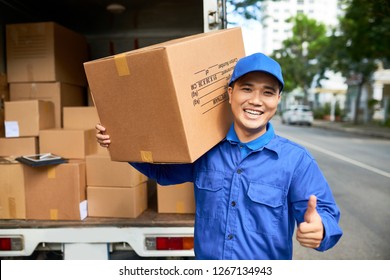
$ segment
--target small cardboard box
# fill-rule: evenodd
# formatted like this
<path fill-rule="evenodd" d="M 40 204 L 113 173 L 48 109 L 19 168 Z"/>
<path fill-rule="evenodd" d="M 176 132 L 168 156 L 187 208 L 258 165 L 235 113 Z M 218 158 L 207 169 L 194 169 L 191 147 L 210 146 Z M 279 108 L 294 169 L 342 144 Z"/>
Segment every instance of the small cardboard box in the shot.
<path fill-rule="evenodd" d="M 195 209 L 194 188 L 193 183 L 188 182 L 188 183 L 166 186 L 162 186 L 157 183 L 157 193 L 158 213 L 195 213 Z"/>
<path fill-rule="evenodd" d="M 77 85 L 86 86 L 86 80 L 85 73 L 83 69 L 83 63 L 88 60 L 88 49 L 86 40 L 84 36 L 62 26 L 54 22 L 39 22 L 35 23 L 24 23 L 10 24 L 6 25 L 6 39 L 7 69 L 8 83 L 21 82 L 49 82 L 58 81 Z"/>
<path fill-rule="evenodd" d="M 129 187 L 125 188 L 121 187 L 101 187 L 89 186 L 87 187 L 88 209 L 88 216 L 95 217 L 107 217 L 130 218 L 136 218 L 147 209 L 147 183 L 145 182 L 133 187 Z"/>
<path fill-rule="evenodd" d="M 40 153 L 52 153 L 67 159 L 85 159 L 85 156 L 96 153 L 98 144 L 95 137 L 96 135 L 96 130 L 92 129 L 84 130 L 50 129 L 46 130 L 41 130 L 39 137 L 39 145 Z"/>
<path fill-rule="evenodd" d="M 63 127 L 63 108 L 66 106 L 83 106 L 86 102 L 86 96 L 85 87 L 57 82 L 48 82 L 46 83 L 43 82 L 39 83 L 10 83 L 10 101 L 27 100 L 42 100 L 54 102 L 55 122 L 55 127 L 59 128 Z"/>
<path fill-rule="evenodd" d="M 108 154 L 106 155 L 96 154 L 86 156 L 87 185 L 91 185 L 96 187 L 100 186 L 107 187 L 111 186 L 114 187 L 133 187 L 147 181 L 147 177 L 138 171 L 126 162 L 116 162 L 111 160 Z"/>
<path fill-rule="evenodd" d="M 38 144 L 38 137 L 18 137 L 14 138 L 0 138 L 0 156 L 11 156 L 15 157 L 25 155 L 30 155 L 39 153 Z"/>
<path fill-rule="evenodd" d="M 95 129 L 96 124 L 100 122 L 97 112 L 96 107 L 92 106 L 76 106 L 72 107 L 63 107 L 63 129 Z M 97 144 L 97 153 L 104 155 L 109 155 L 107 147 L 106 149 Z"/>
<path fill-rule="evenodd" d="M 87 215 L 86 189 L 85 166 L 85 162 L 81 160 L 75 160 L 64 164 L 34 167 L 23 165 L 25 177 L 26 193 L 26 215 L 27 219 L 49 220 L 83 220 Z"/>
<path fill-rule="evenodd" d="M 96 107 L 92 106 L 76 106 L 72 107 L 63 107 L 63 129 L 95 129 L 96 124 L 99 123 L 99 119 Z"/>
<path fill-rule="evenodd" d="M 54 105 L 51 101 L 33 100 L 28 100 L 24 101 L 11 101 L 5 102 L 5 137 L 12 137 L 39 136 L 39 130 L 44 129 L 52 128 L 55 126 L 54 113 Z"/>
<path fill-rule="evenodd" d="M 100 120 L 111 137 L 109 152 L 112 160 L 118 161 L 186 163 L 193 162 L 224 138 L 232 121 L 232 117 L 228 100 L 227 85 L 237 60 L 245 55 L 244 46 L 240 27 L 195 35 L 84 63 L 84 66 L 94 102 L 98 112 Z"/>
<path fill-rule="evenodd" d="M 24 180 L 23 165 L 13 160 L 5 158 L 0 158 L 0 219 L 25 219 L 26 217 L 25 182 Z"/>

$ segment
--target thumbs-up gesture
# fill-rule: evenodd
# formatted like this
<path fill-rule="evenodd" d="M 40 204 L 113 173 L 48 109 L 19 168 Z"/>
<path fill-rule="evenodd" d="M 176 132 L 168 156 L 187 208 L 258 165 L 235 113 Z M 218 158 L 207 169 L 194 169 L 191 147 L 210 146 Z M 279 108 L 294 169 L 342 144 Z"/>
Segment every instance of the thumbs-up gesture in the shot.
<path fill-rule="evenodd" d="M 317 196 L 311 195 L 308 202 L 308 206 L 306 211 L 304 215 L 304 221 L 298 227 L 296 237 L 298 241 L 302 246 L 310 248 L 318 248 L 323 238 L 324 233 L 324 229 L 321 218 L 316 209 L 317 201 Z"/>

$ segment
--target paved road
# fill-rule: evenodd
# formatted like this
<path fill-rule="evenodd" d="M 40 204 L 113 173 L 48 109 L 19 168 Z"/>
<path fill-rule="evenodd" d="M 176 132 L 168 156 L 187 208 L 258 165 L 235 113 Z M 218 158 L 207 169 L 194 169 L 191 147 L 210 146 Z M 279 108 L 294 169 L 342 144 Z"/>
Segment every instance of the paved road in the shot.
<path fill-rule="evenodd" d="M 323 253 L 301 247 L 296 241 L 294 253 L 294 259 L 310 260 L 314 259 L 323 260 L 333 259 L 348 260 L 390 260 L 390 241 L 388 237 L 390 232 L 390 140 L 369 137 L 337 131 L 318 128 L 282 125 L 276 118 L 273 123 L 277 133 L 305 146 L 317 160 L 332 188 L 336 200 L 341 210 L 341 224 L 344 234 L 339 243 L 333 248 Z"/>

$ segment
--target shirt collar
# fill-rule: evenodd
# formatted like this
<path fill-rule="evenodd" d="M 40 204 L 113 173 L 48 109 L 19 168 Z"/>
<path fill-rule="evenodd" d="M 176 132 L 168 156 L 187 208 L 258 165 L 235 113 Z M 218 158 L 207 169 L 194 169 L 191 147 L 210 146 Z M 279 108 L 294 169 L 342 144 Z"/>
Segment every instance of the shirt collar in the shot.
<path fill-rule="evenodd" d="M 268 121 L 266 128 L 266 133 L 265 133 L 259 137 L 251 141 L 246 143 L 242 143 L 244 145 L 248 147 L 249 149 L 254 150 L 258 150 L 264 147 L 273 139 L 275 135 L 274 130 L 272 124 Z M 236 133 L 234 129 L 234 123 L 233 123 L 230 128 L 226 137 L 227 140 L 231 143 L 232 143 L 236 144 L 241 143 Z"/>

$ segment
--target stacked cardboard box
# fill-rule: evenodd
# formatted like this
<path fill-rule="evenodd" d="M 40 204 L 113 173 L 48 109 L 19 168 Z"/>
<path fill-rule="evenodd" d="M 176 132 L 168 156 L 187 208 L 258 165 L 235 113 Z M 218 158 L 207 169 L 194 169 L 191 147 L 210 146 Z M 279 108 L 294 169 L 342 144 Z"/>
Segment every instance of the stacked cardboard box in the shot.
<path fill-rule="evenodd" d="M 110 159 L 109 155 L 95 154 L 86 157 L 87 173 L 87 185 L 88 211 L 90 216 L 99 217 L 112 217 L 133 218 L 138 216 L 147 209 L 148 205 L 147 184 L 147 178 L 132 167 L 128 163 L 120 162 L 115 162 Z"/>
<path fill-rule="evenodd" d="M 23 166 L 18 162 L 9 158 L 0 158 L 0 219 L 26 219 L 25 190 L 25 181 L 23 173 Z"/>
<path fill-rule="evenodd" d="M 68 159 L 77 159 L 61 165 L 35 168 L 17 164 L 12 165 L 14 169 L 18 166 L 22 170 L 18 177 L 24 179 L 24 185 L 18 184 L 25 194 L 24 203 L 19 200 L 18 205 L 25 205 L 25 215 L 17 215 L 17 218 L 79 220 L 86 216 L 86 207 L 85 155 L 96 151 L 97 146 L 93 130 L 68 132 L 65 136 L 60 134 L 63 128 L 63 107 L 68 106 L 84 106 L 87 100 L 86 89 L 87 84 L 83 64 L 88 58 L 88 49 L 86 39 L 82 35 L 53 22 L 30 23 L 10 24 L 6 26 L 6 38 L 7 84 L 9 91 L 8 95 L 0 93 L 6 97 L 3 116 L 5 125 L 0 136 L 0 156 L 9 156 L 13 158 L 24 155 L 40 153 L 56 153 Z M 12 176 L 11 172 L 7 170 L 7 175 Z M 3 89 L 1 78 L 0 83 L 1 89 Z M 67 143 L 56 139 L 67 140 Z M 5 167 L 0 166 L 5 173 Z"/>
<path fill-rule="evenodd" d="M 136 217 L 144 211 L 147 207 L 147 178 L 133 168 L 128 163 L 112 162 L 107 151 L 108 150 L 98 146 L 95 137 L 96 131 L 93 129 L 99 121 L 98 115 L 95 107 L 89 106 L 83 107 L 64 107 L 64 126 L 63 130 L 51 131 L 47 130 L 41 132 L 42 139 L 47 138 L 43 135 L 49 132 L 52 136 L 46 144 L 42 143 L 46 148 L 54 142 L 60 143 L 56 149 L 57 153 L 62 154 L 67 152 L 69 157 L 71 150 L 60 150 L 60 147 L 66 147 L 66 143 L 73 143 L 78 138 L 74 135 L 87 133 L 91 138 L 87 145 L 78 145 L 81 147 L 85 147 L 84 152 L 88 149 L 94 151 L 79 153 L 84 156 L 86 164 L 86 175 L 88 206 L 88 215 L 96 217 L 121 217 L 132 218 Z M 58 136 L 57 140 L 53 141 L 56 134 Z M 74 153 L 78 150 L 73 148 Z"/>
<path fill-rule="evenodd" d="M 54 22 L 40 22 L 36 23 L 7 24 L 6 28 L 6 48 L 7 70 L 8 81 L 10 85 L 10 101 L 32 99 L 53 101 L 55 110 L 55 127 L 59 128 L 62 127 L 62 108 L 65 106 L 80 106 L 85 105 L 87 101 L 86 88 L 86 79 L 83 67 L 83 63 L 88 60 L 88 51 L 86 39 L 81 35 Z"/>
<path fill-rule="evenodd" d="M 8 24 L 6 27 L 6 49 L 8 83 L 27 82 L 53 82 L 60 81 L 64 83 L 73 84 L 86 87 L 86 80 L 82 63 L 88 60 L 88 50 L 86 40 L 84 36 L 62 26 L 54 22 L 39 22 L 35 23 L 26 23 Z"/>
<path fill-rule="evenodd" d="M 58 82 L 40 82 L 38 83 L 10 83 L 10 101 L 27 100 L 44 100 L 53 102 L 55 115 L 54 117 L 55 121 L 55 127 L 59 128 L 63 127 L 63 108 L 71 106 L 83 106 L 85 103 L 85 88 L 75 85 Z"/>
<path fill-rule="evenodd" d="M 5 133 L 6 138 L 0 136 L 0 156 L 12 156 L 16 157 L 22 155 L 35 154 L 39 152 L 38 141 L 40 130 L 54 127 L 54 107 L 52 102 L 39 100 L 29 100 L 25 101 L 6 101 L 4 105 L 5 117 L 4 115 Z"/>
<path fill-rule="evenodd" d="M 23 166 L 25 182 L 26 202 L 26 219 L 49 220 L 82 220 L 87 217 L 87 213 L 85 165 L 85 161 L 81 160 L 71 160 L 68 163 L 38 167 Z"/>
<path fill-rule="evenodd" d="M 194 187 L 193 183 L 183 183 L 183 184 L 164 186 L 157 184 L 158 211 L 160 213 L 195 213 Z"/>

